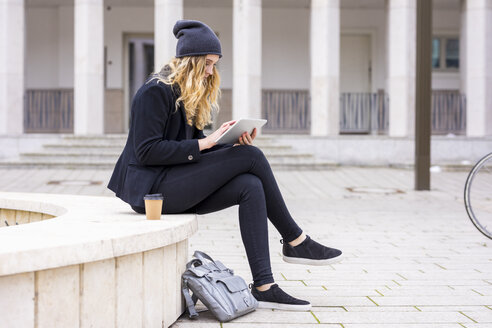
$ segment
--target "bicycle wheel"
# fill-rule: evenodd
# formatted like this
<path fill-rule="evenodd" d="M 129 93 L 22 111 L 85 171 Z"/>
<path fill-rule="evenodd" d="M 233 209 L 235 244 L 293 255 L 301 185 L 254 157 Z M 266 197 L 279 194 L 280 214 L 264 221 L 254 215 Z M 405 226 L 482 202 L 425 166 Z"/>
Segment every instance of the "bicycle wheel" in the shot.
<path fill-rule="evenodd" d="M 471 221 L 480 232 L 492 240 L 492 152 L 478 161 L 469 174 L 465 184 L 464 197 L 466 210 Z"/>

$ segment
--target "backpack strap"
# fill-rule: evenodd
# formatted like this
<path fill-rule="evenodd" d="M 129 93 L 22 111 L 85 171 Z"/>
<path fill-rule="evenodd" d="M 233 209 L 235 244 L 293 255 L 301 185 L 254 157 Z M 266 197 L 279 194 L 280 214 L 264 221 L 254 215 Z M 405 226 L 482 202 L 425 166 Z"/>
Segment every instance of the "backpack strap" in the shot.
<path fill-rule="evenodd" d="M 193 296 L 190 296 L 189 290 L 187 286 L 186 281 L 183 281 L 183 283 L 182 292 L 185 299 L 187 309 L 189 314 L 189 319 L 194 319 L 198 318 L 199 314 L 196 312 L 195 305 L 197 301 L 197 297 L 193 294 Z"/>
<path fill-rule="evenodd" d="M 212 262 L 212 263 L 216 263 L 215 262 L 210 256 L 203 252 L 197 250 L 197 251 L 194 252 L 193 257 L 194 257 L 203 261 L 203 259 L 206 259 Z"/>
<path fill-rule="evenodd" d="M 199 259 L 195 258 L 188 262 L 186 266 L 186 269 L 191 271 L 194 273 L 198 276 L 203 276 L 204 273 L 208 272 L 212 272 L 216 266 L 214 262 L 210 262 L 206 261 L 202 258 L 203 259 Z M 199 271 L 204 271 L 201 275 Z"/>
<path fill-rule="evenodd" d="M 219 261 L 216 261 L 207 254 L 198 250 L 194 252 L 193 257 L 194 257 L 200 261 L 201 261 L 204 266 L 212 271 L 214 270 L 209 266 L 205 260 L 209 260 L 212 265 L 220 271 L 228 271 L 230 270 Z"/>
<path fill-rule="evenodd" d="M 198 265 L 202 265 L 204 263 L 201 260 L 197 259 L 193 259 L 187 263 L 186 268 L 187 269 L 193 268 L 194 267 Z"/>
<path fill-rule="evenodd" d="M 223 263 L 219 261 L 215 261 L 214 263 L 219 270 L 223 271 L 227 271 L 231 273 L 232 274 L 233 274 L 233 270 L 230 269 L 226 267 Z"/>

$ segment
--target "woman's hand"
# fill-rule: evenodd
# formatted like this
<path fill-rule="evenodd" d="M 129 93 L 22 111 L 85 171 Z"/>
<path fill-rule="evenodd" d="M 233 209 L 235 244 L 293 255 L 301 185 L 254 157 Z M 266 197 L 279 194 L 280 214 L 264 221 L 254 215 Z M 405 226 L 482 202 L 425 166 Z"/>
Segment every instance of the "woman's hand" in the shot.
<path fill-rule="evenodd" d="M 244 132 L 239 138 L 239 144 L 234 144 L 234 146 L 241 145 L 253 145 L 253 141 L 255 138 L 257 133 L 256 132 L 256 128 L 254 128 L 251 134 L 251 136 L 248 132 Z"/>
<path fill-rule="evenodd" d="M 210 148 L 216 145 L 215 139 L 216 140 L 232 126 L 236 121 L 235 120 L 233 121 L 229 121 L 224 123 L 215 131 L 204 139 L 200 139 L 198 140 L 199 146 L 199 150 L 202 151 L 202 150 Z"/>

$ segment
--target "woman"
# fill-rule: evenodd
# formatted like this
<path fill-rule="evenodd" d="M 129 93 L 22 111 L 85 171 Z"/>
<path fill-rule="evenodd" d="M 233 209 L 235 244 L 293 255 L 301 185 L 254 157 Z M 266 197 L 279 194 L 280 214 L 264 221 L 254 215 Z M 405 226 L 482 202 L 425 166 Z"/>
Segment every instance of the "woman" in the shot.
<path fill-rule="evenodd" d="M 208 136 L 204 136 L 202 129 L 211 121 L 211 110 L 217 107 L 220 78 L 215 65 L 222 55 L 220 42 L 212 30 L 201 21 L 181 20 L 174 25 L 173 33 L 178 39 L 175 58 L 158 73 L 151 76 L 135 95 L 132 103 L 130 128 L 127 143 L 116 165 L 108 187 L 139 213 L 145 213 L 143 195 L 150 193 L 162 193 L 165 200 L 162 213 L 193 213 L 204 214 L 220 210 L 238 204 L 241 234 L 254 280 L 252 292 L 259 302 L 260 307 L 293 310 L 310 310 L 310 302 L 294 298 L 282 291 L 274 282 L 270 265 L 267 224 L 268 217 L 283 237 L 283 253 L 285 262 L 320 265 L 336 262 L 341 258 L 341 251 L 323 246 L 310 239 L 293 220 L 285 204 L 269 164 L 261 150 L 252 145 L 256 132 L 244 133 L 236 144 L 218 145 L 214 141 L 232 125 L 233 121 L 227 122 Z"/>

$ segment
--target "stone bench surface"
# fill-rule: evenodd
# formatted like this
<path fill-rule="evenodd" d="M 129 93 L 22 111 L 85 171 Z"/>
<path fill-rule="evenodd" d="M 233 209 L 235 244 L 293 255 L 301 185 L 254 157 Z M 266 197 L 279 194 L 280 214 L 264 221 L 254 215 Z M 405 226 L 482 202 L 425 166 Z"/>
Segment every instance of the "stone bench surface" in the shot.
<path fill-rule="evenodd" d="M 127 204 L 115 197 L 105 197 L 45 194 L 0 192 L 0 209 L 20 210 L 44 213 L 57 216 L 53 219 L 15 226 L 0 228 L 0 276 L 47 269 L 102 260 L 137 253 L 170 245 L 191 237 L 197 230 L 197 219 L 195 214 L 163 215 L 160 220 L 152 221 L 146 219 L 145 215 L 135 213 Z"/>

